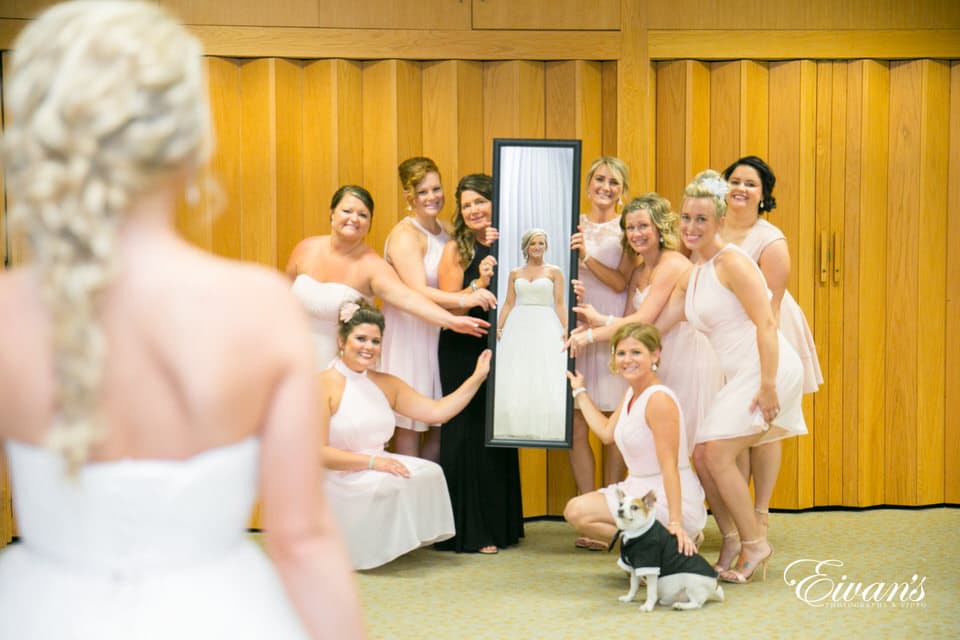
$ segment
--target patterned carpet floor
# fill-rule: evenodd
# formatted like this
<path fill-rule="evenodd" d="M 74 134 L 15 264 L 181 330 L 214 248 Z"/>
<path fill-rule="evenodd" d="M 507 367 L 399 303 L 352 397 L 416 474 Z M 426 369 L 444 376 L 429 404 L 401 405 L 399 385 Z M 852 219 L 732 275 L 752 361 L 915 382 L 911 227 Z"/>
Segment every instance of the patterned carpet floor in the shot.
<path fill-rule="evenodd" d="M 651 635 L 648 624 L 656 624 L 655 638 L 895 638 L 899 639 L 960 638 L 960 617 L 954 609 L 960 599 L 960 547 L 955 543 L 960 527 L 960 508 L 933 508 L 917 510 L 891 509 L 770 514 L 770 539 L 776 550 L 764 582 L 725 586 L 726 602 L 709 602 L 702 610 L 683 612 L 661 607 L 646 615 L 638 610 L 645 592 L 642 586 L 636 603 L 622 604 L 616 599 L 627 591 L 628 575 L 616 566 L 616 553 L 576 550 L 573 530 L 564 522 L 545 520 L 528 522 L 522 544 L 493 556 L 417 550 L 384 566 L 358 574 L 365 619 L 371 639 L 542 639 L 637 638 Z M 715 561 L 721 538 L 711 517 L 701 553 L 710 561 Z"/>

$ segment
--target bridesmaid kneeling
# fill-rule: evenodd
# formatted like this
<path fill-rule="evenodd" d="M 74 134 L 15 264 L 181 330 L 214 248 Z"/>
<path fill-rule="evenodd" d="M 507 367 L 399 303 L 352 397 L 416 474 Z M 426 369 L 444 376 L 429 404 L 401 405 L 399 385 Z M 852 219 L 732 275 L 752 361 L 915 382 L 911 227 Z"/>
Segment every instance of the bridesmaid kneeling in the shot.
<path fill-rule="evenodd" d="M 653 490 L 657 499 L 655 508 L 658 520 L 678 539 L 678 550 L 687 555 L 694 553 L 701 539 L 706 519 L 703 490 L 687 459 L 688 448 L 681 410 L 673 392 L 661 383 L 656 373 L 661 345 L 659 332 L 651 324 L 631 323 L 620 327 L 611 340 L 611 370 L 623 377 L 629 386 L 619 406 L 609 419 L 597 409 L 586 392 L 582 374 L 568 374 L 573 395 L 590 429 L 606 444 L 615 442 L 628 467 L 629 474 L 625 481 L 571 499 L 565 507 L 564 517 L 582 535 L 598 541 L 612 540 L 616 532 L 614 517 L 618 503 L 616 493 L 618 487 L 631 496 L 640 497 Z"/>
<path fill-rule="evenodd" d="M 332 471 L 326 475 L 325 491 L 348 545 L 354 569 L 369 569 L 382 565 L 416 548 L 451 538 L 454 534 L 454 522 L 446 481 L 439 465 L 423 459 L 385 452 L 384 446 L 394 432 L 394 412 L 424 422 L 442 424 L 461 411 L 476 393 L 488 375 L 491 352 L 487 349 L 480 354 L 474 371 L 455 392 L 437 400 L 423 396 L 397 377 L 371 369 L 380 357 L 384 320 L 380 311 L 362 299 L 359 303 L 346 303 L 341 307 L 338 338 L 339 356 L 332 367 L 319 374 L 321 427 L 325 468 Z"/>

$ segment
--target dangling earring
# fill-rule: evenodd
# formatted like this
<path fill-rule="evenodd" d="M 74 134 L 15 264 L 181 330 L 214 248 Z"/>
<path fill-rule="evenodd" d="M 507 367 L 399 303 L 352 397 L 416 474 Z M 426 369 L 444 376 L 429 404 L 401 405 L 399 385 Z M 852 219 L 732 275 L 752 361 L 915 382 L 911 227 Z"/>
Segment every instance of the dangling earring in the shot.
<path fill-rule="evenodd" d="M 663 235 L 659 236 L 659 246 L 662 247 L 664 246 L 664 241 L 662 236 Z"/>
<path fill-rule="evenodd" d="M 655 372 L 658 370 L 658 365 L 657 363 L 653 363 L 652 366 L 652 371 Z"/>
<path fill-rule="evenodd" d="M 618 199 L 618 206 L 622 207 L 624 203 L 623 202 L 622 197 L 621 197 L 619 198 Z"/>
<path fill-rule="evenodd" d="M 412 211 L 412 206 L 408 203 L 406 207 L 406 209 L 408 212 Z"/>
<path fill-rule="evenodd" d="M 759 204 L 759 211 L 764 211 L 765 207 L 764 202 L 762 199 L 761 202 Z"/>

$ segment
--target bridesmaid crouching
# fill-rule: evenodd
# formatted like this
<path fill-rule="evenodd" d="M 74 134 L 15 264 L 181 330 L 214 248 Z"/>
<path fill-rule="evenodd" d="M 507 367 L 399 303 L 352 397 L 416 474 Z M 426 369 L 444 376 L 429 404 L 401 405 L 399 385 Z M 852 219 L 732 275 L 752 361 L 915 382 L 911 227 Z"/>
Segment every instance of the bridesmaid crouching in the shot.
<path fill-rule="evenodd" d="M 423 396 L 396 376 L 372 370 L 380 355 L 384 326 L 383 314 L 364 300 L 358 303 L 346 303 L 341 307 L 338 338 L 339 356 L 332 367 L 318 374 L 321 399 L 321 436 L 324 442 L 324 464 L 329 471 L 325 483 L 327 497 L 346 539 L 354 569 L 370 569 L 386 563 L 418 547 L 451 538 L 455 533 L 452 509 L 444 475 L 439 465 L 428 460 L 386 452 L 384 446 L 394 432 L 394 412 L 429 423 L 443 423 L 461 411 L 481 387 L 489 372 L 490 350 L 483 351 L 477 359 L 475 370 L 455 391 L 437 400 Z"/>
<path fill-rule="evenodd" d="M 618 501 L 616 491 L 619 487 L 628 495 L 640 497 L 652 490 L 656 497 L 656 517 L 678 540 L 678 550 L 685 555 L 693 554 L 702 539 L 702 530 L 706 522 L 703 489 L 688 460 L 688 447 L 682 412 L 675 394 L 661 382 L 657 374 L 661 345 L 659 332 L 651 325 L 631 322 L 618 329 L 611 340 L 610 369 L 621 376 L 629 385 L 616 411 L 608 419 L 595 405 L 585 389 L 583 376 L 579 371 L 574 375 L 568 373 L 572 394 L 590 429 L 606 444 L 615 442 L 627 465 L 630 474 L 623 482 L 570 499 L 564 511 L 564 517 L 580 534 L 598 542 L 594 548 L 605 549 L 616 533 L 615 518 Z"/>

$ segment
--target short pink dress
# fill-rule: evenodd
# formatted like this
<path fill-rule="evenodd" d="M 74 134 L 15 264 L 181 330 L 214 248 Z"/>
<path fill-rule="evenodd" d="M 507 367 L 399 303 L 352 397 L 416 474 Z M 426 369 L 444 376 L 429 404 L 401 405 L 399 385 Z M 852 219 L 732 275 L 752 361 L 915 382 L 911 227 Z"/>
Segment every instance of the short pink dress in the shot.
<path fill-rule="evenodd" d="M 788 290 L 785 290 L 780 309 L 780 330 L 796 351 L 802 363 L 804 372 L 803 393 L 814 393 L 824 381 L 812 333 L 802 309 Z M 779 228 L 760 217 L 741 242 L 740 248 L 758 263 L 763 252 L 771 243 L 780 240 L 786 240 L 785 236 Z"/>
<path fill-rule="evenodd" d="M 723 375 L 712 347 L 706 337 L 688 322 L 680 322 L 661 338 L 661 353 L 657 375 L 675 393 L 685 421 L 686 441 L 689 447 L 687 454 L 691 453 L 696 440 L 696 432 L 714 398 L 723 384 Z M 651 290 L 649 285 L 643 289 L 635 289 L 633 307 L 637 310 Z"/>
<path fill-rule="evenodd" d="M 713 348 L 725 377 L 725 383 L 714 399 L 697 432 L 697 443 L 762 433 L 763 437 L 755 444 L 760 444 L 807 433 L 801 405 L 803 372 L 799 357 L 782 333 L 778 331 L 778 364 L 776 383 L 780 412 L 772 424 L 766 424 L 759 408 L 752 411 L 750 406 L 760 386 L 761 373 L 755 326 L 735 294 L 718 280 L 715 268 L 716 258 L 724 252 L 733 251 L 746 255 L 738 246 L 729 243 L 711 258 L 695 266 L 689 280 L 685 302 L 685 310 L 687 321 L 706 335 Z"/>
<path fill-rule="evenodd" d="M 586 388 L 596 407 L 602 411 L 609 412 L 615 410 L 628 384 L 620 377 L 609 370 L 610 346 L 608 342 L 596 342 L 579 350 L 576 359 L 576 369 L 583 374 Z M 618 269 L 623 254 L 619 216 L 604 223 L 593 223 L 585 215 L 580 215 L 580 223 L 587 255 L 612 269 Z M 623 315 L 627 293 L 613 291 L 593 275 L 589 268 L 581 263 L 578 270 L 578 278 L 583 284 L 585 289 L 584 302 L 592 305 L 599 313 L 618 317 Z"/>
<path fill-rule="evenodd" d="M 629 403 L 633 395 L 633 388 L 627 388 L 614 434 L 614 439 L 629 469 L 629 476 L 623 481 L 599 490 L 606 498 L 611 515 L 615 518 L 618 505 L 616 489 L 620 488 L 628 495 L 639 498 L 652 490 L 656 496 L 655 510 L 657 519 L 666 527 L 670 522 L 669 509 L 663 483 L 663 478 L 657 457 L 653 434 L 646 420 L 647 404 L 654 393 L 664 392 L 677 404 L 683 424 L 683 410 L 674 392 L 665 385 L 652 385 L 642 391 L 631 407 Z M 685 454 L 688 449 L 685 430 L 681 429 L 677 457 L 681 488 L 683 529 L 694 539 L 706 525 L 705 493 Z"/>
<path fill-rule="evenodd" d="M 383 307 L 385 327 L 381 357 L 381 370 L 396 376 L 408 384 L 420 394 L 433 399 L 442 398 L 437 350 L 440 328 L 397 308 L 385 303 Z M 451 238 L 442 230 L 436 234 L 431 233 L 410 216 L 407 221 L 427 237 L 427 248 L 423 261 L 427 286 L 437 289 L 439 261 L 445 244 Z M 427 424 L 395 413 L 396 426 L 421 432 L 427 431 L 430 426 L 439 426 L 438 423 Z M 388 245 L 384 245 L 384 256 L 388 255 Z"/>

